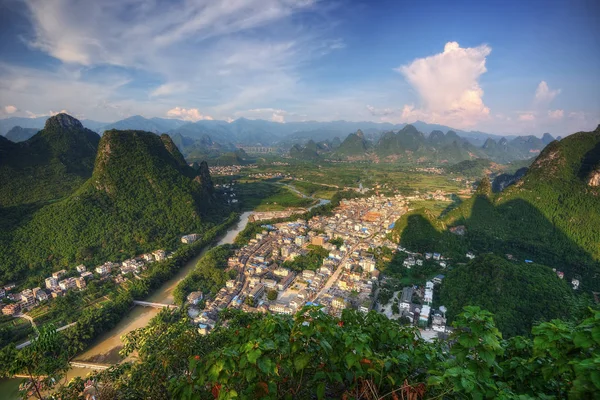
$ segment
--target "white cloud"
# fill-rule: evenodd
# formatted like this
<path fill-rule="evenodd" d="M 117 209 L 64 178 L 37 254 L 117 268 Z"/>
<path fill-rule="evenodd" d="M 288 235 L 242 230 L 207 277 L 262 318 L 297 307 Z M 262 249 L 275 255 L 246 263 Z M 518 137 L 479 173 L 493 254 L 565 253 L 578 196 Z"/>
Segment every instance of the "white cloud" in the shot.
<path fill-rule="evenodd" d="M 239 116 L 246 116 L 252 118 L 265 119 L 269 119 L 272 121 L 280 123 L 284 123 L 286 116 L 291 115 L 298 115 L 293 113 L 289 113 L 285 110 L 273 108 L 258 108 L 254 109 L 251 109 L 244 112 L 237 112 L 236 115 Z"/>
<path fill-rule="evenodd" d="M 556 109 L 558 110 L 548 110 L 548 117 L 552 119 L 562 119 L 564 116 L 564 110 L 560 109 Z"/>
<path fill-rule="evenodd" d="M 187 121 L 191 121 L 195 122 L 201 120 L 214 120 L 211 116 L 206 115 L 202 115 L 197 108 L 193 108 L 187 109 L 179 107 L 174 108 L 167 111 L 167 116 L 173 118 L 177 118 L 182 119 Z"/>
<path fill-rule="evenodd" d="M 184 83 L 180 82 L 172 82 L 164 84 L 159 86 L 154 90 L 150 93 L 150 97 L 158 97 L 171 95 L 176 93 L 180 93 L 186 90 L 188 86 Z"/>
<path fill-rule="evenodd" d="M 548 85 L 546 81 L 541 81 L 538 86 L 535 93 L 535 102 L 541 104 L 547 104 L 551 102 L 561 91 L 560 89 L 555 90 L 551 90 Z"/>
<path fill-rule="evenodd" d="M 4 112 L 7 114 L 12 114 L 16 112 L 18 110 L 17 107 L 16 107 L 12 105 L 8 105 L 4 107 Z"/>
<path fill-rule="evenodd" d="M 521 121 L 534 121 L 536 118 L 534 113 L 527 112 L 519 115 L 518 120 Z"/>
<path fill-rule="evenodd" d="M 429 57 L 416 59 L 411 63 L 400 67 L 395 70 L 402 74 L 408 82 L 415 89 L 421 100 L 421 108 L 416 108 L 412 105 L 405 105 L 402 111 L 402 117 L 409 119 L 423 119 L 428 122 L 448 124 L 460 128 L 472 126 L 488 118 L 490 110 L 483 102 L 483 91 L 479 85 L 479 79 L 486 70 L 486 58 L 491 52 L 491 48 L 486 45 L 470 48 L 461 48 L 457 42 L 448 42 L 445 46 L 443 52 Z"/>
<path fill-rule="evenodd" d="M 73 116 L 78 117 L 78 115 L 71 113 L 67 110 L 63 109 L 59 111 L 54 111 L 50 110 L 49 112 L 45 113 L 41 113 L 37 114 L 30 111 L 29 110 L 25 111 L 25 112 L 29 118 L 48 117 L 50 117 L 56 115 L 60 113 L 65 113 Z"/>

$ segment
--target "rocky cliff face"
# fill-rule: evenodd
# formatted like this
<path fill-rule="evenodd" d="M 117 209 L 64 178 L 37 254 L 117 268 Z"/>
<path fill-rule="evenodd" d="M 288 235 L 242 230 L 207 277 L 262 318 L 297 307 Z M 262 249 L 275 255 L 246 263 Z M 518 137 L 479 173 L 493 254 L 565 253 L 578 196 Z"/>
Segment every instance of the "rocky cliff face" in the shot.
<path fill-rule="evenodd" d="M 587 182 L 588 186 L 595 187 L 599 187 L 600 185 L 600 166 L 598 166 L 591 172 L 588 178 Z"/>

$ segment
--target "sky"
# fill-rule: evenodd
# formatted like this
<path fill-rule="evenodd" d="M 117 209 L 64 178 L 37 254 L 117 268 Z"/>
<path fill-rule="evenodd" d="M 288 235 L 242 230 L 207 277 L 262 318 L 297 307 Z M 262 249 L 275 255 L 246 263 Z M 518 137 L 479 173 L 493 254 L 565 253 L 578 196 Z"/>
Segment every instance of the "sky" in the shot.
<path fill-rule="evenodd" d="M 594 129 L 600 122 L 600 2 L 595 0 L 412 1 L 227 0 L 112 0 L 92 1 L 70 0 L 0 0 L 0 118 L 46 116 L 65 110 L 78 118 L 109 122 L 135 115 L 189 120 L 257 118 L 281 122 L 312 120 L 325 121 L 338 120 L 404 123 L 419 120 L 463 129 L 505 134 L 540 134 L 547 132 L 557 135 Z"/>

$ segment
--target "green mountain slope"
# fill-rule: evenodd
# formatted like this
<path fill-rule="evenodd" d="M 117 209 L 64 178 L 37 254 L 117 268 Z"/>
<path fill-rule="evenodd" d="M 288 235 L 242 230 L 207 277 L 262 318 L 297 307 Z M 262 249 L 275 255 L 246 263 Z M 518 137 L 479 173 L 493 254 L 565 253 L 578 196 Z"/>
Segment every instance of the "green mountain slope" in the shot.
<path fill-rule="evenodd" d="M 0 188 L 0 207 L 12 206 L 46 201 L 63 197 L 73 191 L 91 176 L 97 149 L 100 138 L 97 134 L 83 127 L 79 121 L 65 114 L 59 114 L 48 119 L 44 129 L 26 141 L 14 144 L 5 140 L 0 141 Z"/>
<path fill-rule="evenodd" d="M 439 248 L 459 256 L 470 250 L 481 252 L 493 251 L 498 254 L 511 254 L 518 260 L 530 259 L 564 272 L 566 279 L 580 279 L 580 288 L 587 290 L 600 290 L 600 282 L 600 193 L 600 127 L 592 132 L 578 132 L 559 141 L 554 141 L 540 154 L 522 179 L 498 194 L 492 194 L 489 180 L 485 178 L 474 196 L 446 214 L 442 221 L 449 227 L 464 226 L 465 236 L 451 234 L 446 230 L 438 230 L 444 239 L 435 244 Z M 406 230 L 395 234 L 400 238 L 411 231 Z"/>
<path fill-rule="evenodd" d="M 524 268 L 522 264 L 511 262 L 499 256 L 485 255 L 466 264 L 458 266 L 446 274 L 441 293 L 441 301 L 448 309 L 447 316 L 451 322 L 466 305 L 477 305 L 494 313 L 496 323 L 502 334 L 510 336 L 528 334 L 534 324 L 556 318 L 568 318 L 572 292 L 567 282 L 558 278 L 552 269 L 542 265 L 532 264 Z"/>
<path fill-rule="evenodd" d="M 4 272 L 12 266 L 16 269 L 28 268 L 36 270 L 49 268 L 56 265 L 67 266 L 82 262 L 94 263 L 124 258 L 162 247 L 172 246 L 182 234 L 194 232 L 199 233 L 220 220 L 219 201 L 213 197 L 207 163 L 201 163 L 198 172 L 186 165 L 175 145 L 167 135 L 158 136 L 152 133 L 140 131 L 120 131 L 113 130 L 105 132 L 101 140 L 92 177 L 75 192 L 63 200 L 43 207 L 14 229 L 0 259 L 0 266 Z"/>
<path fill-rule="evenodd" d="M 361 158 L 365 157 L 367 152 L 371 149 L 372 145 L 365 137 L 363 132 L 359 129 L 358 131 L 347 136 L 346 138 L 334 152 L 334 156 L 343 157 Z"/>

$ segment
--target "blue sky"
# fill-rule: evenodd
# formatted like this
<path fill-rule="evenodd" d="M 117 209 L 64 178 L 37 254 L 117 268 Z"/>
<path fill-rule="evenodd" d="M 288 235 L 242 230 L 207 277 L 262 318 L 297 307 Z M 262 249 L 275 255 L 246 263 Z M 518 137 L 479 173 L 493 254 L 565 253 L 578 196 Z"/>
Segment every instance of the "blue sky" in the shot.
<path fill-rule="evenodd" d="M 171 117 L 189 120 L 212 119 L 261 118 L 279 122 L 309 120 L 367 120 L 400 123 L 421 120 L 462 129 L 502 133 L 552 133 L 558 135 L 595 128 L 600 119 L 600 27 L 594 19 L 600 14 L 600 2 L 591 0 L 547 1 L 372 1 L 261 0 L 179 1 L 153 0 L 105 0 L 96 2 L 72 0 L 5 0 L 0 3 L 0 118 L 15 116 L 41 116 L 64 110 L 81 118 L 112 121 L 139 114 L 148 117 Z"/>

